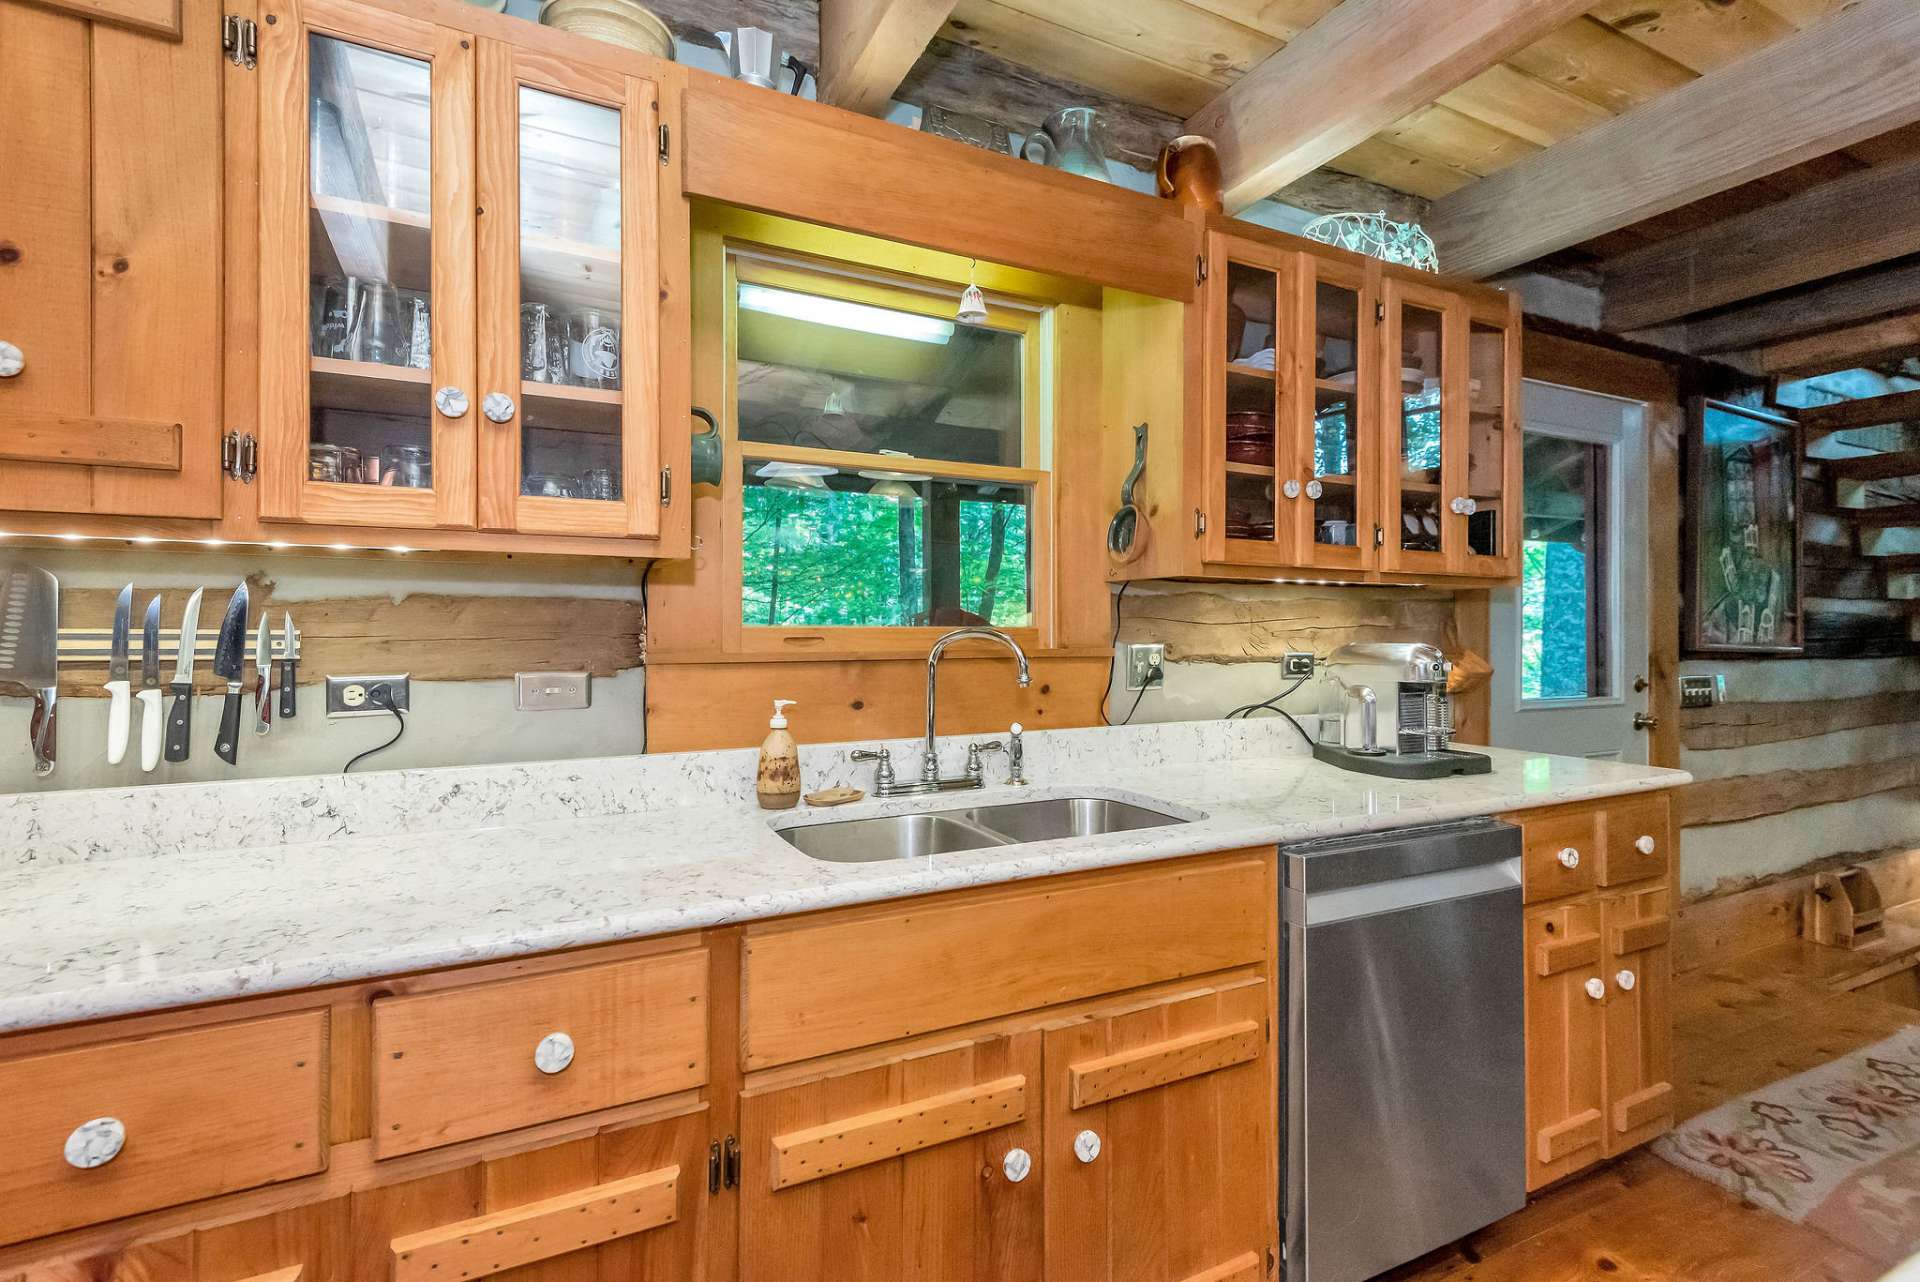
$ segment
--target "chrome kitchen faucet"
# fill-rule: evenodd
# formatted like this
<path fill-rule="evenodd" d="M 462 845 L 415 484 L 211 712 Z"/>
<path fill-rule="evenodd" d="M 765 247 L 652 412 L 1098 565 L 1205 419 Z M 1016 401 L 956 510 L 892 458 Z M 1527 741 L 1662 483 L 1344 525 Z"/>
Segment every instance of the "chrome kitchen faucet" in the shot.
<path fill-rule="evenodd" d="M 1008 634 L 995 628 L 975 626 L 957 629 L 940 636 L 931 647 L 927 663 L 924 746 L 919 780 L 901 784 L 896 777 L 888 749 L 858 750 L 849 755 L 852 761 L 878 763 L 875 796 L 886 797 L 953 790 L 976 789 L 984 785 L 983 753 L 1007 750 L 1010 764 L 1010 783 L 1024 783 L 1021 729 L 1016 722 L 1010 733 L 1011 747 L 998 740 L 970 743 L 965 773 L 955 777 L 941 776 L 936 739 L 938 664 L 947 646 L 956 640 L 976 639 L 997 641 L 1011 652 L 1017 664 L 1016 682 L 1021 689 L 1030 686 L 1031 676 L 1028 659 L 1020 645 Z"/>

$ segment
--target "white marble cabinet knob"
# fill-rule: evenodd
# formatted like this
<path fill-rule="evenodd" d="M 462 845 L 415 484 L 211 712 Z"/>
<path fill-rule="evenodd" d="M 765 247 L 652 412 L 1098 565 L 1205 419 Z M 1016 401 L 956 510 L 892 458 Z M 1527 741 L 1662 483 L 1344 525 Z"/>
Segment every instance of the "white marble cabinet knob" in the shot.
<path fill-rule="evenodd" d="M 573 1061 L 575 1054 L 575 1045 L 573 1040 L 566 1032 L 554 1031 L 543 1037 L 536 1047 L 534 1054 L 535 1067 L 544 1074 L 553 1075 L 564 1071 Z"/>
<path fill-rule="evenodd" d="M 0 339 L 0 377 L 12 377 L 19 374 L 24 367 L 24 359 L 22 351 L 16 344 Z"/>
<path fill-rule="evenodd" d="M 1302 488 L 1298 480 L 1290 478 L 1283 483 L 1282 488 L 1283 495 L 1290 500 L 1299 498 Z"/>
<path fill-rule="evenodd" d="M 1623 969 L 1616 974 L 1615 981 L 1618 987 L 1623 991 L 1633 991 L 1637 981 L 1635 974 L 1630 970 Z"/>
<path fill-rule="evenodd" d="M 1587 979 L 1583 986 L 1585 992 L 1592 1000 L 1602 1000 L 1605 995 L 1605 986 L 1603 981 L 1597 977 Z"/>
<path fill-rule="evenodd" d="M 512 397 L 502 392 L 491 392 L 484 397 L 482 403 L 482 413 L 490 421 L 497 424 L 510 423 L 516 412 L 516 407 Z"/>
<path fill-rule="evenodd" d="M 70 1166 L 83 1170 L 93 1169 L 107 1164 L 117 1157 L 124 1147 L 127 1135 L 124 1123 L 117 1118 L 103 1117 L 84 1122 L 70 1133 L 64 1145 L 64 1158 Z"/>
<path fill-rule="evenodd" d="M 1652 855 L 1656 849 L 1656 843 L 1653 835 L 1642 835 L 1634 841 L 1635 850 L 1644 855 Z"/>
<path fill-rule="evenodd" d="M 1032 1171 L 1032 1158 L 1026 1149 L 1015 1147 L 1005 1154 L 1002 1165 L 1003 1174 L 1008 1181 L 1016 1184 L 1025 1180 Z"/>
<path fill-rule="evenodd" d="M 470 408 L 470 401 L 464 390 L 454 386 L 443 386 L 434 393 L 434 405 L 441 415 L 448 418 L 458 418 L 464 416 Z"/>
<path fill-rule="evenodd" d="M 1567 847 L 1560 850 L 1557 857 L 1561 865 L 1568 869 L 1575 869 L 1579 866 L 1581 859 L 1580 853 L 1575 847 Z"/>
<path fill-rule="evenodd" d="M 1076 1157 L 1082 1164 L 1090 1164 L 1098 1158 L 1102 1150 L 1102 1142 L 1100 1137 L 1095 1131 L 1088 1129 L 1080 1132 L 1074 1137 L 1073 1150 Z"/>

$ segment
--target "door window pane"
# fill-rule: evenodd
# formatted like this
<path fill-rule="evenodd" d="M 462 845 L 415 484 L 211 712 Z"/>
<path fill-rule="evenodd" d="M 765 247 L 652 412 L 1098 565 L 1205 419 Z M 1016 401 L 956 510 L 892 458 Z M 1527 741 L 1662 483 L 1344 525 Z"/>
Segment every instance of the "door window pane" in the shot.
<path fill-rule="evenodd" d="M 522 414 L 521 494 L 532 496 L 608 501 L 622 499 L 621 117 L 618 110 L 522 86 L 519 91 L 520 259 Z"/>
<path fill-rule="evenodd" d="M 315 34 L 309 37 L 310 329 L 310 478 L 320 481 L 422 488 L 431 487 L 431 67 L 427 62 Z"/>
<path fill-rule="evenodd" d="M 1274 339 L 1278 304 L 1278 281 L 1275 272 L 1230 261 L 1225 299 L 1228 360 L 1223 422 L 1214 429 L 1223 433 L 1225 534 L 1228 538 L 1267 541 L 1275 539 L 1276 387 Z"/>
<path fill-rule="evenodd" d="M 736 296 L 738 433 L 741 441 L 1012 467 L 1024 465 L 1024 340 L 1021 333 L 956 322 L 945 304 L 946 315 L 930 315 L 804 289 L 741 280 Z"/>
<path fill-rule="evenodd" d="M 1032 626 L 1031 486 L 952 480 L 879 468 L 858 469 L 747 459 L 742 474 L 742 622 L 749 626 L 802 627 L 863 626 L 956 626 L 985 623 L 1003 627 Z"/>
<path fill-rule="evenodd" d="M 1331 547 L 1358 545 L 1357 504 L 1358 435 L 1357 430 L 1359 292 L 1322 281 L 1315 284 L 1315 348 L 1313 450 L 1313 477 L 1321 483 L 1319 497 L 1314 499 L 1314 541 Z"/>
<path fill-rule="evenodd" d="M 1525 439 L 1525 503 L 1522 577 L 1520 592 L 1522 700 L 1601 698 L 1612 694 L 1608 664 L 1611 609 L 1606 561 L 1610 545 L 1609 516 L 1606 506 L 1609 446 L 1542 434 L 1528 434 Z"/>
<path fill-rule="evenodd" d="M 1402 309 L 1399 387 L 1400 458 L 1401 464 L 1400 547 L 1414 551 L 1441 551 L 1442 510 L 1439 493 L 1442 474 L 1441 378 L 1443 367 L 1443 320 L 1441 312 L 1408 305 Z"/>
<path fill-rule="evenodd" d="M 1506 442 L 1505 389 L 1506 329 L 1476 321 L 1470 327 L 1467 456 L 1468 497 L 1474 501 L 1475 509 L 1466 522 L 1469 552 L 1478 556 L 1500 555 Z"/>

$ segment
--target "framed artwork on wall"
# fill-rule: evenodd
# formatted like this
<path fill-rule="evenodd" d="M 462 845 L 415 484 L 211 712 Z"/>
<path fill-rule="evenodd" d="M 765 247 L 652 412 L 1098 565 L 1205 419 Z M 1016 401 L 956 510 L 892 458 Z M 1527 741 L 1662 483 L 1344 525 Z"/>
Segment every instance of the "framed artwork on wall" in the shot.
<path fill-rule="evenodd" d="M 1798 427 L 1790 418 L 1698 397 L 1691 403 L 1686 448 L 1686 482 L 1684 498 L 1682 650 L 1688 655 L 1790 655 L 1802 653 L 1800 510 L 1797 491 L 1801 460 Z"/>

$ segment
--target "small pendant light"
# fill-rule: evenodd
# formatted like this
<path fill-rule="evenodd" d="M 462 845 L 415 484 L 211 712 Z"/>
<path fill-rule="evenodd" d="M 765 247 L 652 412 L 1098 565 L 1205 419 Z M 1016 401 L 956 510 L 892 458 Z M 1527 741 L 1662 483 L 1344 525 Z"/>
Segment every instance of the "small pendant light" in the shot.
<path fill-rule="evenodd" d="M 974 277 L 977 264 L 974 259 L 970 261 L 969 284 L 962 293 L 955 317 L 956 321 L 964 324 L 975 325 L 983 324 L 988 316 L 984 295 L 975 282 Z"/>

